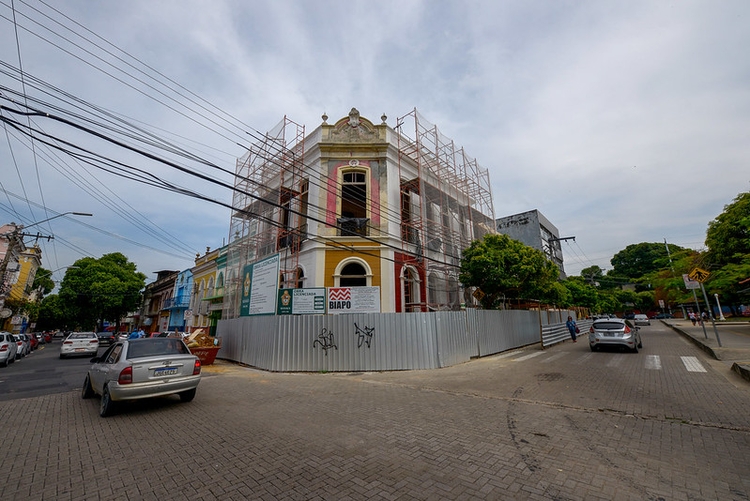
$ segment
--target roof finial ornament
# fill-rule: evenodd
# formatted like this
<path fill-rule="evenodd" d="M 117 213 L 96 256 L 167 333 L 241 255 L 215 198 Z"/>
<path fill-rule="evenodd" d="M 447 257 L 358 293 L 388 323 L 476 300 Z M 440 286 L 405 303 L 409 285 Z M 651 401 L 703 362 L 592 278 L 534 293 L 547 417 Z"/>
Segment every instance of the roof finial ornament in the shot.
<path fill-rule="evenodd" d="M 352 108 L 349 114 L 349 125 L 353 128 L 355 128 L 359 126 L 359 121 L 360 115 L 359 111 L 355 108 Z"/>
<path fill-rule="evenodd" d="M 325 111 L 321 117 L 323 121 L 324 122 L 322 123 L 327 125 L 327 123 L 328 116 Z"/>
<path fill-rule="evenodd" d="M 381 115 L 382 124 L 386 124 L 387 118 L 386 114 L 384 112 L 382 116 Z"/>

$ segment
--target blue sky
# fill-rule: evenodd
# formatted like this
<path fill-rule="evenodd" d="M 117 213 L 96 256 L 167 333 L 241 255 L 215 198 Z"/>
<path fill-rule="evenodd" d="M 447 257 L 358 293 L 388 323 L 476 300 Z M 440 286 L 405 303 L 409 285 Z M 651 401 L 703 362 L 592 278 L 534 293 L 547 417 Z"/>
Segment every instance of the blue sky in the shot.
<path fill-rule="evenodd" d="M 355 107 L 374 122 L 385 112 L 390 125 L 414 108 L 490 171 L 496 218 L 537 208 L 574 242 L 562 243 L 568 274 L 594 264 L 609 270 L 611 256 L 633 242 L 664 242 L 702 249 L 707 225 L 740 193 L 750 190 L 750 29 L 750 3 L 743 1 L 706 2 L 426 1 L 144 1 L 112 2 L 15 0 L 17 31 L 10 0 L 0 1 L 0 86 L 22 92 L 21 83 L 9 75 L 22 64 L 25 73 L 121 116 L 231 171 L 243 151 L 236 130 L 269 131 L 285 116 L 313 131 L 325 111 L 333 122 Z M 56 239 L 42 244 L 46 269 L 58 269 L 82 257 L 121 251 L 152 279 L 156 270 L 189 268 L 195 253 L 222 245 L 229 228 L 229 209 L 131 181 L 54 155 L 5 128 L 0 146 L 0 220 L 30 224 L 67 211 L 90 212 L 94 217 L 61 217 L 34 227 Z M 33 123 L 47 132 L 142 166 L 145 170 L 230 204 L 231 192 L 204 184 L 38 116 Z M 211 109 L 236 126 L 227 134 L 204 109 Z M 231 183 L 231 176 L 204 166 L 202 172 Z"/>

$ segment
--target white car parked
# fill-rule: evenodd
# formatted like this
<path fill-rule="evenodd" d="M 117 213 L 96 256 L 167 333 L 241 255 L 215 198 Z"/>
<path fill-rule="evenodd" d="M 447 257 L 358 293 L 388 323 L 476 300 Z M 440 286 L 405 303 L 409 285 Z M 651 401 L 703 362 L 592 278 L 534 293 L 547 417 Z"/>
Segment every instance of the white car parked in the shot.
<path fill-rule="evenodd" d="M 17 343 L 14 336 L 8 332 L 0 332 L 0 366 L 5 367 L 14 362 L 16 358 L 17 348 Z"/>
<path fill-rule="evenodd" d="M 101 395 L 99 412 L 102 417 L 111 415 L 115 410 L 115 406 L 122 401 L 157 397 L 175 394 L 179 395 L 181 401 L 188 402 L 193 401 L 201 376 L 201 363 L 198 357 L 193 355 L 181 339 L 157 337 L 119 341 L 106 350 L 102 356 L 94 358 L 85 378 L 81 395 L 85 399 Z"/>
<path fill-rule="evenodd" d="M 17 344 L 17 351 L 16 358 L 18 359 L 23 358 L 31 352 L 31 345 L 29 340 L 26 334 L 22 334 L 13 334 Z"/>

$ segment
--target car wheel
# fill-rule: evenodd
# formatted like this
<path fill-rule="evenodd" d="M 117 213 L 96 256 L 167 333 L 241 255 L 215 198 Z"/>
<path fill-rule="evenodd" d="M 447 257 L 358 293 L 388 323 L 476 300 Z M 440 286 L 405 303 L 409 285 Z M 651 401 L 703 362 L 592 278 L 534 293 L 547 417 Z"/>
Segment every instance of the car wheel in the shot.
<path fill-rule="evenodd" d="M 0 363 L 0 367 L 7 367 L 8 365 L 8 361 L 6 358 L 6 360 Z"/>
<path fill-rule="evenodd" d="M 101 396 L 100 405 L 100 410 L 99 412 L 101 417 L 106 417 L 112 415 L 114 411 L 114 402 L 111 400 L 109 391 L 107 387 L 105 386 Z"/>
<path fill-rule="evenodd" d="M 638 345 L 634 345 L 632 349 L 633 354 L 634 353 L 638 353 Z"/>
<path fill-rule="evenodd" d="M 196 394 L 197 388 L 193 388 L 193 389 L 185 391 L 184 391 L 178 394 L 182 402 L 189 402 L 193 400 Z"/>
<path fill-rule="evenodd" d="M 84 382 L 81 395 L 82 399 L 88 399 L 93 397 L 94 396 L 94 392 L 90 381 L 90 376 L 87 374 Z"/>
<path fill-rule="evenodd" d="M 66 357 L 62 354 L 60 354 L 59 357 L 60 359 L 64 359 Z"/>

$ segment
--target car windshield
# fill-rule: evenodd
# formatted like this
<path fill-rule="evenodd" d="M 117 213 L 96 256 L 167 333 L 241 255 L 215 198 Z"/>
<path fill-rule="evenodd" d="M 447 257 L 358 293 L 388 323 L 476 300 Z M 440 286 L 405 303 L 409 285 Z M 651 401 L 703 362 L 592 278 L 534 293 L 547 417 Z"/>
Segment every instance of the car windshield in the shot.
<path fill-rule="evenodd" d="M 621 322 L 607 321 L 600 321 L 598 322 L 594 322 L 593 327 L 596 329 L 608 330 L 619 329 L 623 329 L 625 326 L 625 324 Z"/>
<path fill-rule="evenodd" d="M 96 336 L 92 333 L 87 333 L 83 332 L 81 333 L 72 333 L 69 337 L 69 339 L 86 339 L 91 338 Z"/>
<path fill-rule="evenodd" d="M 148 338 L 140 340 L 131 340 L 128 349 L 128 358 L 138 358 L 164 355 L 183 354 L 189 354 L 190 352 L 182 341 L 178 339 L 164 338 Z"/>

